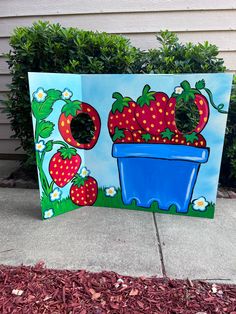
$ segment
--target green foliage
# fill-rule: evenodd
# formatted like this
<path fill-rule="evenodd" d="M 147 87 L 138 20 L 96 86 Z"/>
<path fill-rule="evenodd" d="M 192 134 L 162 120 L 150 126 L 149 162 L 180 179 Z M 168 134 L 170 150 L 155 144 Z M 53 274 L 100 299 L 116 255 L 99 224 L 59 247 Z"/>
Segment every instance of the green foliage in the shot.
<path fill-rule="evenodd" d="M 222 72 L 226 69 L 223 64 L 224 64 L 223 59 L 219 58 L 218 55 L 219 52 L 217 46 L 210 44 L 206 41 L 207 42 L 197 44 L 189 43 L 184 44 L 180 42 L 176 34 L 170 32 L 166 30 L 167 31 L 161 31 L 157 37 L 160 47 L 157 49 L 150 49 L 146 55 L 146 62 L 144 71 L 148 73 L 192 73 L 209 73 Z"/>
<path fill-rule="evenodd" d="M 140 50 L 135 48 L 130 45 L 129 40 L 119 36 L 89 31 L 79 30 L 75 28 L 65 28 L 57 24 L 51 24 L 39 21 L 30 27 L 17 27 L 10 39 L 11 50 L 6 56 L 8 60 L 9 69 L 13 78 L 10 87 L 8 101 L 5 102 L 6 106 L 6 111 L 11 122 L 11 125 L 16 137 L 20 139 L 21 145 L 26 152 L 27 156 L 25 163 L 28 170 L 31 168 L 34 174 L 35 158 L 30 101 L 28 86 L 28 72 L 93 73 L 140 73 L 141 69 L 141 65 Z M 51 113 L 53 100 L 60 98 L 58 94 L 52 95 L 48 90 L 47 104 L 42 107 L 34 101 L 32 105 L 32 110 L 35 117 L 39 119 L 44 119 Z M 47 129 L 48 135 L 50 131 L 52 126 Z"/>
<path fill-rule="evenodd" d="M 218 57 L 218 47 L 207 42 L 195 44 L 191 43 L 182 44 L 176 34 L 166 31 L 161 31 L 157 37 L 159 48 L 144 52 L 130 45 L 128 40 L 120 36 L 81 30 L 74 28 L 64 28 L 57 24 L 50 24 L 46 22 L 38 22 L 29 27 L 17 27 L 10 39 L 11 50 L 7 55 L 9 68 L 13 78 L 10 86 L 9 99 L 6 103 L 6 108 L 15 136 L 21 140 L 21 145 L 26 152 L 25 169 L 31 170 L 34 175 L 35 157 L 32 124 L 27 72 L 94 73 L 190 73 L 221 72 L 225 70 L 223 59 Z M 234 126 L 236 122 L 236 91 L 234 87 L 231 103 L 221 176 L 221 182 L 225 184 L 236 184 L 236 141 L 235 137 L 236 131 Z M 44 120 L 50 114 L 54 96 L 59 97 L 59 95 L 52 95 L 48 94 L 48 107 L 44 106 L 42 111 L 38 105 L 32 107 L 33 114 L 44 123 L 40 132 L 41 137 L 47 137 L 52 131 L 54 126 Z M 187 114 L 179 106 L 177 113 L 178 127 L 192 130 L 198 119 L 195 105 Z M 52 143 L 48 142 L 46 151 L 52 150 Z M 199 90 L 204 86 L 198 86 Z M 230 175 L 230 180 L 226 181 Z"/>
<path fill-rule="evenodd" d="M 220 178 L 220 182 L 225 186 L 236 187 L 236 76 L 234 76 L 233 86 L 232 88 L 230 104 L 228 119 L 227 124 L 226 134 L 224 146 L 223 156 L 222 160 Z"/>

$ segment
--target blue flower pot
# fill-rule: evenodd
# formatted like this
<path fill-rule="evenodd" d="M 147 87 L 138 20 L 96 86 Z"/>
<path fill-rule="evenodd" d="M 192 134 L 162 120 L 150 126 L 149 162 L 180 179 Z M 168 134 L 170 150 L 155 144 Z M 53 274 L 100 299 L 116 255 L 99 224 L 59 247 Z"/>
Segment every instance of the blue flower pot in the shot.
<path fill-rule="evenodd" d="M 201 163 L 206 163 L 209 156 L 209 148 L 200 148 L 182 145 L 162 144 L 113 144 L 112 156 L 117 158 L 120 182 L 123 202 L 127 205 L 131 204 L 135 199 L 137 206 L 146 207 L 150 207 L 153 201 L 157 201 L 159 206 L 163 210 L 168 210 L 171 205 L 175 205 L 178 212 L 187 213 Z"/>

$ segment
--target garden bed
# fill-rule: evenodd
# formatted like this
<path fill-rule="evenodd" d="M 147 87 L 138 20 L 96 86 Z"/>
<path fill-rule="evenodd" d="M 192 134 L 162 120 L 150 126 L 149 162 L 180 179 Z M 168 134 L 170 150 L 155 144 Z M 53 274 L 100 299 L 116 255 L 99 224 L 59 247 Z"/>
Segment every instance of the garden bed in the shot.
<path fill-rule="evenodd" d="M 154 313 L 158 314 L 171 313 L 182 313 L 186 314 L 191 313 L 199 314 L 218 313 L 225 313 L 236 314 L 236 286 L 232 285 L 208 283 L 203 281 L 179 280 L 175 280 L 167 278 L 153 278 L 122 276 L 112 272 L 89 273 L 83 270 L 79 271 L 58 270 L 46 269 L 43 263 L 40 263 L 34 267 L 18 266 L 20 267 L 0 266 L 0 313 L 7 313 L 16 314 L 25 313 L 59 313 L 101 314 L 110 313 L 124 313 L 137 314 L 146 313 L 150 314 Z"/>

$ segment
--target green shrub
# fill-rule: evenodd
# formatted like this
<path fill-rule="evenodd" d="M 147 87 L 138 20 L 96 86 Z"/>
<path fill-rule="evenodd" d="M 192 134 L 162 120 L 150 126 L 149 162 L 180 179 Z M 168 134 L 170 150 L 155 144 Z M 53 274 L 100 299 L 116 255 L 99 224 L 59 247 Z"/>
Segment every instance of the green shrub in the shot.
<path fill-rule="evenodd" d="M 230 106 L 228 117 L 226 133 L 222 160 L 220 177 L 220 181 L 222 185 L 232 187 L 236 187 L 236 76 L 234 76 L 233 86 L 231 95 Z"/>
<path fill-rule="evenodd" d="M 28 170 L 35 166 L 35 154 L 34 150 L 31 111 L 27 72 L 51 72 L 92 73 L 138 73 L 141 71 L 140 54 L 140 50 L 131 46 L 129 40 L 121 36 L 89 31 L 79 30 L 75 28 L 64 28 L 57 24 L 51 24 L 41 21 L 30 27 L 24 27 L 16 28 L 10 39 L 11 50 L 7 55 L 9 68 L 12 75 L 12 82 L 10 86 L 9 99 L 6 103 L 6 110 L 10 119 L 11 125 L 16 137 L 20 139 L 21 145 L 27 154 L 25 164 Z"/>
<path fill-rule="evenodd" d="M 182 44 L 176 34 L 168 31 L 161 31 L 157 37 L 160 47 L 156 49 L 150 49 L 147 54 L 146 57 L 145 67 L 144 71 L 148 73 L 173 73 L 177 74 L 180 73 L 209 73 L 222 72 L 226 70 L 223 59 L 218 57 L 219 51 L 217 46 L 208 43 L 207 41 L 202 44 L 200 43 L 196 44 L 190 43 Z"/>
<path fill-rule="evenodd" d="M 27 154 L 25 162 L 27 169 L 34 169 L 35 161 L 30 102 L 28 87 L 27 72 L 53 72 L 86 73 L 190 73 L 221 72 L 225 70 L 223 59 L 218 57 L 218 47 L 207 42 L 198 44 L 188 43 L 184 44 L 180 42 L 176 34 L 166 31 L 161 31 L 157 37 L 159 48 L 144 52 L 132 46 L 128 40 L 120 36 L 81 30 L 74 28 L 64 28 L 57 24 L 50 24 L 46 22 L 39 22 L 30 27 L 16 28 L 10 39 L 11 50 L 7 55 L 9 67 L 13 78 L 10 86 L 9 99 L 6 103 L 6 108 L 15 136 L 21 139 L 21 145 Z M 236 131 L 234 127 L 236 120 L 236 111 L 231 105 L 228 124 L 221 175 L 221 181 L 224 185 L 229 182 L 236 185 L 236 141 L 234 137 Z M 178 126 L 186 130 L 196 123 L 196 110 L 191 110 L 187 113 L 180 108 L 177 117 Z M 236 104 L 236 92 L 234 88 L 231 104 Z M 232 178 L 228 181 L 229 174 Z"/>

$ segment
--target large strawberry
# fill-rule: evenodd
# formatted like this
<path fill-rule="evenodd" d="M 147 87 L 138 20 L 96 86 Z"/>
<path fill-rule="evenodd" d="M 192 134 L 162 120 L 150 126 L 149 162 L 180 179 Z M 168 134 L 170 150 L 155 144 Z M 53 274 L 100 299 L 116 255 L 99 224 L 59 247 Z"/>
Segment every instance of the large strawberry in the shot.
<path fill-rule="evenodd" d="M 112 108 L 109 114 L 108 121 L 108 128 L 111 138 L 114 136 L 116 127 L 120 129 L 126 129 L 132 132 L 132 131 L 140 128 L 140 127 L 135 118 L 134 112 L 137 105 L 131 98 L 127 97 L 123 97 L 120 93 L 116 92 L 112 94 L 112 97 L 117 100 L 115 100 L 112 106 Z"/>
<path fill-rule="evenodd" d="M 96 110 L 90 105 L 86 103 L 82 103 L 78 101 L 65 100 L 66 102 L 62 109 L 62 112 L 59 119 L 58 126 L 61 135 L 66 142 L 75 147 L 88 150 L 92 148 L 96 143 L 100 134 L 101 124 L 100 118 Z M 94 127 L 92 139 L 87 143 L 80 143 L 73 137 L 71 129 L 71 123 L 74 117 L 85 113 L 89 116 L 93 123 Z"/>
<path fill-rule="evenodd" d="M 94 178 L 90 176 L 84 177 L 84 178 L 77 174 L 73 180 L 73 183 L 70 189 L 70 197 L 73 203 L 80 206 L 90 205 L 94 204 L 97 198 L 98 192 L 98 186 L 97 182 Z"/>
<path fill-rule="evenodd" d="M 155 136 L 159 135 L 166 127 L 164 115 L 165 115 L 166 105 L 168 101 L 168 97 L 165 93 L 161 92 L 150 91 L 150 85 L 145 85 L 143 89 L 142 95 L 137 100 L 137 105 L 135 111 L 135 116 L 141 128 L 147 132 Z"/>
<path fill-rule="evenodd" d="M 183 81 L 180 85 L 180 87 L 175 88 L 175 92 L 171 95 L 173 96 L 169 99 L 166 109 L 165 116 L 166 123 L 168 128 L 172 131 L 177 134 L 182 133 L 178 129 L 176 123 L 176 119 L 175 115 L 176 107 L 177 103 L 180 103 L 188 108 L 195 105 L 197 106 L 199 115 L 199 121 L 195 128 L 191 132 L 199 133 L 203 130 L 207 123 L 209 116 L 209 108 L 208 101 L 204 95 L 202 95 L 200 89 L 205 87 L 204 81 L 200 81 L 196 83 L 195 88 L 191 88 L 191 87 L 188 81 Z"/>
<path fill-rule="evenodd" d="M 81 162 L 81 157 L 76 153 L 76 149 L 66 146 L 65 147 L 61 147 L 52 157 L 49 163 L 49 172 L 53 180 L 58 186 L 62 187 L 66 185 L 74 176 L 77 172 L 80 166 Z"/>
<path fill-rule="evenodd" d="M 112 138 L 113 142 L 116 143 L 131 143 L 133 140 L 133 136 L 131 132 L 129 130 L 125 129 L 120 129 L 117 127 L 115 127 L 115 132 Z"/>

